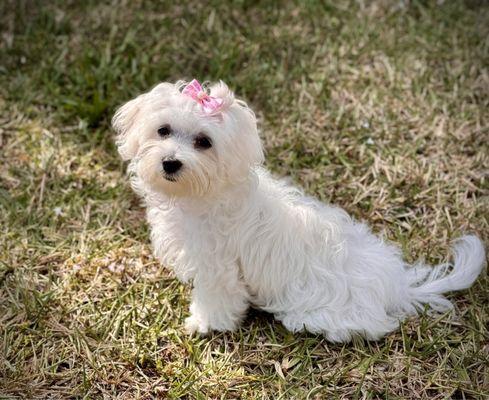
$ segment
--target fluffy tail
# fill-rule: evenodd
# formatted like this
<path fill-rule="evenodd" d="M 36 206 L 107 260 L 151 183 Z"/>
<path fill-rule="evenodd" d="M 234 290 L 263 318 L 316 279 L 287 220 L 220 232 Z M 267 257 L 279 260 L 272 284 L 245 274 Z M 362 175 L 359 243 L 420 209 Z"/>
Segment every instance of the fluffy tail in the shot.
<path fill-rule="evenodd" d="M 453 307 L 452 303 L 442 295 L 445 292 L 465 289 L 471 286 L 483 269 L 485 262 L 485 252 L 483 244 L 478 237 L 471 235 L 460 237 L 456 242 L 453 249 L 454 257 L 453 264 L 448 263 L 432 267 L 418 265 L 408 271 L 409 288 L 408 290 L 412 301 L 411 305 L 421 310 L 423 304 L 427 304 L 433 309 L 440 312 L 447 311 Z"/>

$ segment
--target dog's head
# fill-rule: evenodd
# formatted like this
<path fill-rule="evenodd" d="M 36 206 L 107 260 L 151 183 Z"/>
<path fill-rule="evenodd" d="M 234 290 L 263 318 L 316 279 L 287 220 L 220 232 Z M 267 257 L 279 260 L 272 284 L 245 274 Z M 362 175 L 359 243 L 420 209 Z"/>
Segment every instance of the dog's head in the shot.
<path fill-rule="evenodd" d="M 118 109 L 112 121 L 113 126 L 117 133 L 116 142 L 120 154 L 124 160 L 131 160 L 133 170 L 141 181 L 152 190 L 165 193 L 170 196 L 201 196 L 217 192 L 232 184 L 237 184 L 248 177 L 250 168 L 263 162 L 263 152 L 257 129 L 255 116 L 251 109 L 243 102 L 235 99 L 233 94 L 223 82 L 212 86 L 208 95 L 219 104 L 212 112 L 206 112 L 198 96 L 207 94 L 203 92 L 194 97 L 183 91 L 185 84 L 178 81 L 176 84 L 161 83 L 148 92 L 130 101 Z"/>

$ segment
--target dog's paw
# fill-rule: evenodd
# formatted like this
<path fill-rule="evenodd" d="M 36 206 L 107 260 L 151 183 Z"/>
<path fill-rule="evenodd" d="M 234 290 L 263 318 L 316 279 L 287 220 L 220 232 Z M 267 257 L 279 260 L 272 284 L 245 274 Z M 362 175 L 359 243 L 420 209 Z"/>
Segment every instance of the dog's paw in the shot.
<path fill-rule="evenodd" d="M 193 315 L 192 315 L 185 319 L 185 330 L 187 334 L 191 335 L 198 334 L 204 336 L 208 334 L 209 333 L 209 329 L 208 325 L 199 320 L 198 318 Z"/>

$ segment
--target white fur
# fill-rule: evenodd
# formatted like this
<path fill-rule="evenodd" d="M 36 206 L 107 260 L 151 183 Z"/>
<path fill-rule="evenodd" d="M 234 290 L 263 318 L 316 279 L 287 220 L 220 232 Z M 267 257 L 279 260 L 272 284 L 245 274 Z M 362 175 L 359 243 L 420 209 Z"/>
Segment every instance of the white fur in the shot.
<path fill-rule="evenodd" d="M 171 267 L 182 281 L 193 281 L 192 303 L 186 325 L 189 332 L 207 333 L 212 330 L 225 331 L 237 328 L 250 304 L 272 313 L 292 332 L 305 330 L 323 334 L 331 341 L 349 341 L 354 334 L 375 340 L 396 328 L 405 317 L 416 314 L 426 304 L 437 311 L 449 310 L 453 305 L 443 296 L 443 292 L 468 288 L 481 272 L 485 261 L 484 246 L 476 236 L 463 236 L 455 245 L 454 266 L 442 265 L 433 268 L 419 264 L 411 267 L 403 261 L 399 248 L 375 236 L 365 224 L 352 220 L 342 209 L 319 202 L 281 180 L 276 180 L 262 167 L 263 153 L 254 115 L 244 102 L 238 101 L 223 82 L 211 87 L 211 94 L 225 100 L 222 112 L 214 116 L 203 115 L 198 103 L 179 92 L 184 82 L 163 83 L 121 107 L 113 119 L 119 151 L 124 160 L 129 160 L 133 188 L 145 201 L 155 255 L 164 266 Z M 180 160 L 184 166 L 174 182 L 166 180 L 161 161 L 168 158 Z M 194 148 L 193 140 L 201 132 L 212 139 L 212 148 L 204 150 Z M 170 137 L 162 138 L 157 134 L 158 127 L 168 123 L 174 131 Z"/>

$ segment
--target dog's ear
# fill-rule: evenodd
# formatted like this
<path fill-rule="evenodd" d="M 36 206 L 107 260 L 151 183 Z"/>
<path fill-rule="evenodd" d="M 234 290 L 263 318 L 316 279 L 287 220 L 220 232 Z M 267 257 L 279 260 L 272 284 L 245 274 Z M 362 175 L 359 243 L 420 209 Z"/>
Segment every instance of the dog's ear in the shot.
<path fill-rule="evenodd" d="M 235 100 L 233 106 L 229 108 L 240 129 L 243 140 L 241 146 L 242 155 L 244 155 L 249 163 L 253 165 L 261 165 L 264 161 L 264 155 L 261 140 L 259 135 L 255 113 L 253 111 L 243 100 Z"/>
<path fill-rule="evenodd" d="M 121 106 L 116 112 L 112 120 L 112 125 L 117 134 L 115 141 L 122 159 L 126 161 L 132 159 L 137 153 L 139 145 L 136 134 L 131 134 L 131 128 L 133 128 L 136 118 L 140 110 L 145 94 L 143 94 Z"/>
<path fill-rule="evenodd" d="M 138 131 L 137 122 L 138 117 L 143 107 L 147 107 L 152 108 L 156 107 L 163 108 L 167 106 L 168 100 L 171 96 L 178 92 L 176 85 L 164 82 L 157 85 L 149 92 L 141 95 L 121 106 L 116 112 L 112 120 L 112 125 L 117 134 L 115 141 L 119 152 L 123 160 L 129 160 L 135 157 L 139 148 L 140 136 L 141 131 Z"/>
<path fill-rule="evenodd" d="M 257 127 L 256 116 L 250 107 L 243 101 L 235 98 L 234 94 L 222 80 L 210 88 L 210 95 L 222 99 L 223 103 L 221 110 L 237 127 L 238 135 L 236 142 L 240 144 L 237 158 L 245 158 L 247 164 L 260 165 L 264 160 L 264 155 Z"/>

